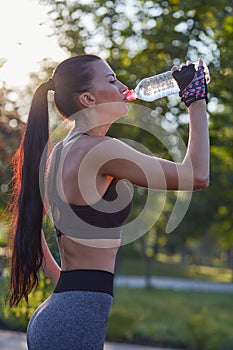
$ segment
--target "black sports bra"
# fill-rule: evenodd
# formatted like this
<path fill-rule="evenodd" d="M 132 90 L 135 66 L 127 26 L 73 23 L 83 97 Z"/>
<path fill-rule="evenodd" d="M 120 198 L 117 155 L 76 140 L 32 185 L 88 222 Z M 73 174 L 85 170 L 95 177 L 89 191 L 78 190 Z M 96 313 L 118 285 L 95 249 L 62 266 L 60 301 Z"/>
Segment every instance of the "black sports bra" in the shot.
<path fill-rule="evenodd" d="M 113 179 L 101 200 L 92 205 L 77 205 L 64 202 L 59 195 L 56 188 L 56 176 L 53 179 L 52 194 L 50 202 L 53 220 L 57 236 L 63 235 L 64 234 L 72 237 L 85 239 L 108 238 L 114 239 L 121 238 L 122 228 L 123 222 L 127 219 L 132 207 L 132 193 L 125 181 L 121 180 Z M 55 152 L 54 174 L 56 175 L 60 160 L 62 148 L 62 143 Z"/>

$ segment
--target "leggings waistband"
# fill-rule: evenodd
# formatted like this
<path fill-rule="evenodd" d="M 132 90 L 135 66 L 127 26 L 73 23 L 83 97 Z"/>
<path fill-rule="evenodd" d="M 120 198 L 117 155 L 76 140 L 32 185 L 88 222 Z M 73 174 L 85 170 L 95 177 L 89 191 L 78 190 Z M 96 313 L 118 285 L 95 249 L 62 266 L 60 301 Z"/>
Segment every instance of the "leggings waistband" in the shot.
<path fill-rule="evenodd" d="M 113 284 L 114 274 L 108 271 L 100 270 L 77 269 L 77 270 L 61 271 L 60 277 L 56 286 L 54 293 L 59 293 L 69 291 L 90 291 L 101 292 L 109 294 L 113 296 Z"/>

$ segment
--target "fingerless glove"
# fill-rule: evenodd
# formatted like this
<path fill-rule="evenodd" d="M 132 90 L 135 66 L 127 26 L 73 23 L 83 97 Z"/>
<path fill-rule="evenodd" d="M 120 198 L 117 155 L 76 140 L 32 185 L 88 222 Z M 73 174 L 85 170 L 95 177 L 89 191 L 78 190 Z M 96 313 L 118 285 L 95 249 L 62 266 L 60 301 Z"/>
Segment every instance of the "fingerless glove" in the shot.
<path fill-rule="evenodd" d="M 194 102 L 198 100 L 205 99 L 208 103 L 207 94 L 207 86 L 205 77 L 204 66 L 199 66 L 196 72 L 194 64 L 190 64 L 190 65 L 182 67 L 181 71 L 177 70 L 172 73 L 174 78 L 177 82 L 180 89 L 180 94 L 181 99 L 185 104 L 188 107 Z"/>

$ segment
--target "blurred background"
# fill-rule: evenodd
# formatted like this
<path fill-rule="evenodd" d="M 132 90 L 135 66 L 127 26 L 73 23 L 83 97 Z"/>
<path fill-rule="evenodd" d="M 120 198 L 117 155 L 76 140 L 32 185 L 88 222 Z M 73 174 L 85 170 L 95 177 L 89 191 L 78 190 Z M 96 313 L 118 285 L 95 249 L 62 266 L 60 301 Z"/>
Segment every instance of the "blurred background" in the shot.
<path fill-rule="evenodd" d="M 118 259 L 116 272 L 118 276 L 142 276 L 146 281 L 144 289 L 115 286 L 115 299 L 109 322 L 107 340 L 143 344 L 179 347 L 198 350 L 233 350 L 233 301 L 231 293 L 163 290 L 152 286 L 151 277 L 166 277 L 208 281 L 233 284 L 233 127 L 232 103 L 233 99 L 233 1 L 170 0 L 166 1 L 134 0 L 123 1 L 69 0 L 23 0 L 19 2 L 11 0 L 0 4 L 1 51 L 0 56 L 0 291 L 0 328 L 4 328 L 25 331 L 28 320 L 35 309 L 51 292 L 53 288 L 48 279 L 41 275 L 39 288 L 30 297 L 29 306 L 22 302 L 19 307 L 10 309 L 5 302 L 8 288 L 11 238 L 12 233 L 6 208 L 11 190 L 11 169 L 10 162 L 19 144 L 24 127 L 33 93 L 39 83 L 48 79 L 56 65 L 62 60 L 76 54 L 87 53 L 97 54 L 108 61 L 119 77 L 131 89 L 142 78 L 169 70 L 174 65 L 180 64 L 188 60 L 195 61 L 201 56 L 209 67 L 212 82 L 208 85 L 209 95 L 208 111 L 211 143 L 211 180 L 209 189 L 193 193 L 191 202 L 183 221 L 170 233 L 166 234 L 166 225 L 176 199 L 176 193 L 168 193 L 163 211 L 153 227 L 137 241 L 122 247 Z M 177 95 L 147 103 L 136 102 L 153 110 L 145 120 L 149 128 L 155 124 L 168 133 L 167 146 L 141 128 L 117 124 L 111 127 L 109 134 L 118 137 L 130 138 L 145 146 L 157 156 L 172 159 L 171 148 L 174 154 L 179 151 L 179 135 L 186 143 L 187 139 L 188 121 L 186 109 Z M 49 219 L 45 218 L 44 227 L 53 256 L 59 261 L 52 225 Z M 144 189 L 134 188 L 134 217 L 142 210 L 147 194 Z M 53 107 L 51 92 L 50 127 L 51 132 L 62 122 Z"/>

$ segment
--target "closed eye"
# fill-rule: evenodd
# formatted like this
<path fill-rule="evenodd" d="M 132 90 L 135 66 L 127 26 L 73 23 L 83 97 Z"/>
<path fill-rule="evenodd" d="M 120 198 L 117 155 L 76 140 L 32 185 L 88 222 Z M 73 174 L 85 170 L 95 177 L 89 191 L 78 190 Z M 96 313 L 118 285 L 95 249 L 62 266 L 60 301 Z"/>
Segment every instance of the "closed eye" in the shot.
<path fill-rule="evenodd" d="M 113 84 L 117 82 L 116 78 L 115 80 L 110 81 L 111 84 Z"/>

